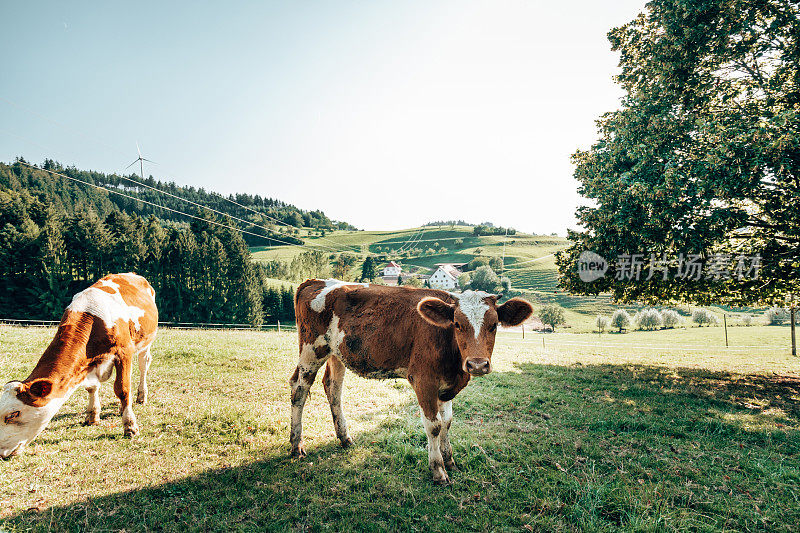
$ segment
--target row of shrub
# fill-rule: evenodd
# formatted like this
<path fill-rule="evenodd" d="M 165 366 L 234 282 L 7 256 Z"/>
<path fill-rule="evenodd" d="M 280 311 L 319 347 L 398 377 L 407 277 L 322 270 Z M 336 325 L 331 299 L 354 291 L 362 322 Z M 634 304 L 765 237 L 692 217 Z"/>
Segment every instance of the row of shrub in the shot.
<path fill-rule="evenodd" d="M 620 332 L 629 329 L 632 324 L 639 330 L 671 329 L 678 326 L 682 323 L 683 319 L 679 313 L 672 309 L 659 310 L 654 308 L 646 308 L 639 311 L 632 317 L 625 309 L 617 309 L 610 318 L 599 314 L 596 319 L 597 331 L 602 332 L 612 326 Z M 774 307 L 764 311 L 764 318 L 767 325 L 782 325 L 790 320 L 789 311 L 782 308 Z M 699 308 L 692 311 L 691 320 L 700 327 L 707 325 L 715 325 L 719 323 L 719 318 L 712 312 L 703 308 Z M 753 315 L 743 313 L 740 317 L 740 325 L 749 326 L 753 323 Z"/>

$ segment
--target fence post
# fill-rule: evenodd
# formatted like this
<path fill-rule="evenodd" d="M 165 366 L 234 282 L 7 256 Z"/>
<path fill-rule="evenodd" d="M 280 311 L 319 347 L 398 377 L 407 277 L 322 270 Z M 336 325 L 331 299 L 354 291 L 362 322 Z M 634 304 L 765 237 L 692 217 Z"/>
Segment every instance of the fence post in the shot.
<path fill-rule="evenodd" d="M 726 319 L 726 315 L 727 314 L 723 313 L 723 320 L 725 336 L 725 346 L 727 347 L 729 346 L 728 341 L 727 324 Z"/>
<path fill-rule="evenodd" d="M 280 333 L 281 331 L 280 321 L 278 319 L 277 324 L 277 332 Z"/>
<path fill-rule="evenodd" d="M 796 339 L 795 329 L 796 313 L 796 306 L 792 305 L 790 309 L 790 318 L 791 326 L 790 324 L 791 332 L 791 343 L 792 345 L 791 350 L 792 356 L 797 356 Z"/>

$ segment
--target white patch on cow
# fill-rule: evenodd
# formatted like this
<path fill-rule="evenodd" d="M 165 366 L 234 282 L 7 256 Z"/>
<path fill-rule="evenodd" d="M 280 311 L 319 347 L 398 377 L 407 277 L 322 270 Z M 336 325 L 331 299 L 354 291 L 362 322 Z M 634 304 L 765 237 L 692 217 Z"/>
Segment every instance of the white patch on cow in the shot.
<path fill-rule="evenodd" d="M 320 313 L 325 309 L 325 301 L 327 294 L 335 289 L 348 285 L 353 286 L 358 286 L 369 287 L 368 283 L 345 282 L 340 280 L 332 279 L 327 279 L 325 282 L 325 286 L 316 297 L 311 300 L 310 306 L 313 311 Z"/>
<path fill-rule="evenodd" d="M 101 319 L 110 330 L 120 319 L 127 322 L 132 322 L 137 331 L 141 328 L 139 320 L 146 313 L 143 309 L 128 305 L 117 291 L 113 295 L 96 287 L 91 287 L 75 295 L 67 310 L 75 312 L 85 312 Z M 106 282 L 117 286 L 113 282 Z"/>
<path fill-rule="evenodd" d="M 100 279 L 97 284 L 103 287 L 108 287 L 112 288 L 115 292 L 119 293 L 119 285 L 116 283 L 110 280 L 104 279 Z"/>
<path fill-rule="evenodd" d="M 92 371 L 87 374 L 80 386 L 85 387 L 96 387 L 110 378 L 113 368 L 114 359 L 111 357 L 107 357 L 109 358 L 93 368 Z"/>
<path fill-rule="evenodd" d="M 155 294 L 156 294 L 153 288 L 152 287 L 148 287 L 148 291 L 150 295 L 152 300 L 155 301 Z"/>
<path fill-rule="evenodd" d="M 340 317 L 333 313 L 328 329 L 325 334 L 317 338 L 314 343 L 314 348 L 327 344 L 329 347 L 332 355 L 340 356 L 340 346 L 344 340 L 345 332 L 339 328 Z"/>
<path fill-rule="evenodd" d="M 0 458 L 5 458 L 11 455 L 21 453 L 25 446 L 33 440 L 47 425 L 52 418 L 74 391 L 77 387 L 70 389 L 63 397 L 51 399 L 49 403 L 42 407 L 34 407 L 23 403 L 17 398 L 17 394 L 23 383 L 16 381 L 6 384 L 0 397 Z M 19 410 L 20 414 L 6 423 L 6 418 Z"/>
<path fill-rule="evenodd" d="M 458 304 L 461 311 L 467 318 L 474 330 L 475 336 L 478 339 L 486 312 L 490 309 L 489 305 L 485 303 L 484 299 L 493 295 L 482 291 L 474 291 L 468 290 L 458 296 Z"/>

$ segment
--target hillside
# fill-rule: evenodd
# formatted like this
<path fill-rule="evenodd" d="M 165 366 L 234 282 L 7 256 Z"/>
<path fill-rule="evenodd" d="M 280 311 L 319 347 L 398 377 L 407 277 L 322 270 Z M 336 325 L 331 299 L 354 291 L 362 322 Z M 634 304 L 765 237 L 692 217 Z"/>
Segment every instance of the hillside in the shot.
<path fill-rule="evenodd" d="M 478 255 L 500 258 L 503 254 L 504 236 L 474 236 L 471 227 L 461 226 L 446 227 L 421 227 L 392 231 L 364 231 L 360 232 L 338 231 L 330 233 L 322 240 L 317 237 L 308 237 L 306 243 L 338 247 L 338 251 L 355 253 L 362 260 L 368 254 L 377 255 L 386 260 L 395 260 L 407 267 L 420 267 L 422 271 L 430 273 L 438 262 L 466 263 Z M 557 274 L 552 254 L 568 245 L 566 239 L 560 237 L 531 235 L 518 233 L 505 241 L 505 260 L 506 270 L 502 273 L 511 279 L 514 287 L 521 290 L 552 292 L 556 290 Z M 252 247 L 255 261 L 286 260 L 297 256 L 305 250 L 298 247 L 281 246 L 277 247 Z"/>
<path fill-rule="evenodd" d="M 427 226 L 392 231 L 337 231 L 327 234 L 325 240 L 313 237 L 306 239 L 306 243 L 332 246 L 342 252 L 350 252 L 358 257 L 348 272 L 349 279 L 356 279 L 360 274 L 361 264 L 368 253 L 377 256 L 381 267 L 390 260 L 398 261 L 405 269 L 429 275 L 435 268 L 437 263 L 466 263 L 477 256 L 502 257 L 505 240 L 505 269 L 500 274 L 510 279 L 513 294 L 519 294 L 533 302 L 537 307 L 550 303 L 556 303 L 564 307 L 568 325 L 579 331 L 590 330 L 597 314 L 610 314 L 616 308 L 608 296 L 587 297 L 573 296 L 557 290 L 558 274 L 553 254 L 567 246 L 568 241 L 562 237 L 533 235 L 520 233 L 506 238 L 502 236 L 475 236 L 471 226 Z M 254 260 L 263 263 L 274 261 L 289 261 L 306 251 L 299 247 L 251 247 Z"/>

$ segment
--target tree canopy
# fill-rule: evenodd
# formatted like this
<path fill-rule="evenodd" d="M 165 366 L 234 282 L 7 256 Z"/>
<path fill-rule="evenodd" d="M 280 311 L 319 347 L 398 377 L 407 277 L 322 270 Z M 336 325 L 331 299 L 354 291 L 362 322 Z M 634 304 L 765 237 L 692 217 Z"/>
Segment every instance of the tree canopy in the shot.
<path fill-rule="evenodd" d="M 620 74 L 615 78 L 625 91 L 620 110 L 607 113 L 598 121 L 600 137 L 590 149 L 573 154 L 580 194 L 592 201 L 576 212 L 583 230 L 568 233 L 573 246 L 557 257 L 562 287 L 575 293 L 588 294 L 611 291 L 617 300 L 720 302 L 736 304 L 777 301 L 800 288 L 800 223 L 797 210 L 800 198 L 800 3 L 788 0 L 703 0 L 692 2 L 653 0 L 635 20 L 608 33 L 613 49 L 620 53 Z M 640 280 L 618 279 L 613 272 L 592 282 L 581 281 L 575 266 L 582 251 L 593 251 L 610 262 L 631 254 L 643 254 L 645 264 Z M 728 274 L 740 257 L 761 258 L 758 279 L 704 272 L 698 279 L 673 276 L 686 257 L 695 257 L 706 266 L 715 256 L 729 259 Z M 662 259 L 670 276 L 653 271 L 651 257 Z"/>

